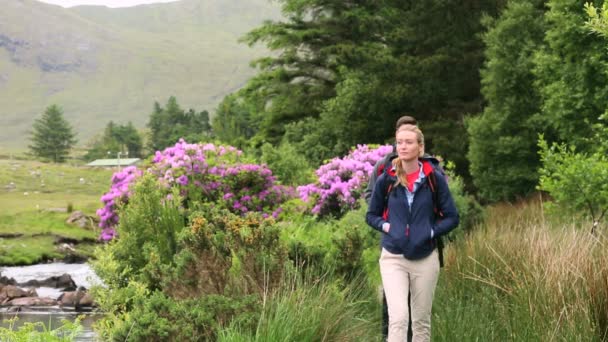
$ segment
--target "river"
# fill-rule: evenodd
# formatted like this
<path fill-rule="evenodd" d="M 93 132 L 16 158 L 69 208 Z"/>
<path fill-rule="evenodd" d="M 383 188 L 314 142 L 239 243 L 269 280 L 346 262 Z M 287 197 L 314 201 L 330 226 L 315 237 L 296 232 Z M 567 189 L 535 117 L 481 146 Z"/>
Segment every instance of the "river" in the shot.
<path fill-rule="evenodd" d="M 41 264 L 29 266 L 7 267 L 0 267 L 0 274 L 9 278 L 13 278 L 20 283 L 33 279 L 42 280 L 54 276 L 59 276 L 65 273 L 69 274 L 75 282 L 77 286 L 82 286 L 88 289 L 94 285 L 103 284 L 88 264 L 77 264 L 51 263 L 49 264 Z M 13 328 L 17 328 L 27 322 L 42 322 L 48 327 L 55 328 L 61 326 L 61 321 L 65 319 L 73 321 L 83 312 L 76 312 L 72 309 L 55 306 L 54 307 L 38 308 L 33 308 L 27 311 L 17 313 L 18 320 Z M 81 342 L 88 341 L 96 341 L 96 335 L 92 328 L 92 324 L 102 316 L 99 314 L 87 313 L 81 323 L 83 330 L 79 335 L 75 341 Z M 56 299 L 61 293 L 59 289 L 41 287 L 36 289 L 37 292 L 40 297 L 48 297 Z M 8 327 L 9 323 L 3 321 L 15 317 L 15 313 L 0 312 L 0 326 L 4 327 Z"/>

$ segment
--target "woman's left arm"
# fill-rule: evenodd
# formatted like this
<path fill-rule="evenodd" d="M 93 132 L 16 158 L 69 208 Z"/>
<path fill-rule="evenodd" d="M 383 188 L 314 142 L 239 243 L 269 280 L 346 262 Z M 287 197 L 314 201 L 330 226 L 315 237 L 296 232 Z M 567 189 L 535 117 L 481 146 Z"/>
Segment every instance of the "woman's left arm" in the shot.
<path fill-rule="evenodd" d="M 437 220 L 434 229 L 434 236 L 438 237 L 446 234 L 457 227 L 459 223 L 459 215 L 455 205 L 446 180 L 445 176 L 439 172 L 433 171 L 435 173 L 437 197 L 439 203 L 437 203 L 438 209 L 442 212 L 443 216 Z"/>

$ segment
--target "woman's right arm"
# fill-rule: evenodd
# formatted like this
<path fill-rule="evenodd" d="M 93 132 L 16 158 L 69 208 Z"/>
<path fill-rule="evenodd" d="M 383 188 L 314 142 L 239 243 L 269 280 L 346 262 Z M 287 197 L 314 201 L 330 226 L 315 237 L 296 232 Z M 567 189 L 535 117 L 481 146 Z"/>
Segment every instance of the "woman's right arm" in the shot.
<path fill-rule="evenodd" d="M 374 189 L 372 193 L 370 202 L 366 216 L 366 221 L 368 225 L 377 230 L 381 232 L 388 232 L 388 222 L 382 217 L 385 207 L 385 203 L 384 203 L 386 187 L 385 188 L 386 178 L 384 173 L 377 180 Z"/>

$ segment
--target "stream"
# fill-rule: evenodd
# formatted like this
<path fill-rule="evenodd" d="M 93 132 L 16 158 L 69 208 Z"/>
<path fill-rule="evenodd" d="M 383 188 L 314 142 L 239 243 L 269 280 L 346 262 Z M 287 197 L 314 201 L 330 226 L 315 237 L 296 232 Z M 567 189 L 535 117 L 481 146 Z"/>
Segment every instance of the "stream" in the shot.
<path fill-rule="evenodd" d="M 0 274 L 9 278 L 13 278 L 20 283 L 33 279 L 42 280 L 54 276 L 59 276 L 65 273 L 69 274 L 75 282 L 77 286 L 83 286 L 89 289 L 92 285 L 103 284 L 88 264 L 77 264 L 51 263 L 49 264 L 41 264 L 29 266 L 5 267 L 0 267 Z M 61 308 L 57 306 L 50 307 L 38 307 L 16 313 L 0 312 L 0 326 L 5 328 L 10 325 L 3 320 L 14 318 L 16 314 L 19 319 L 12 328 L 14 329 L 22 325 L 27 322 L 43 322 L 48 329 L 49 323 L 52 330 L 62 325 L 61 321 L 65 319 L 73 321 L 83 312 L 76 312 L 71 308 Z M 83 330 L 75 340 L 80 342 L 96 340 L 96 335 L 92 328 L 92 324 L 98 319 L 102 317 L 102 314 L 88 313 L 84 313 L 85 317 L 81 322 Z M 61 295 L 60 289 L 44 287 L 36 288 L 37 293 L 41 297 L 49 297 L 55 299 Z"/>

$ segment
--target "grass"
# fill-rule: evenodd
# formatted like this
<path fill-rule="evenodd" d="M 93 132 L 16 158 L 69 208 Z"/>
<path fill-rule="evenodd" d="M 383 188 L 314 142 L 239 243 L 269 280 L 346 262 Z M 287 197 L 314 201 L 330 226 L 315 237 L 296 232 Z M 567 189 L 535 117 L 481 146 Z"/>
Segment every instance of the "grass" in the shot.
<path fill-rule="evenodd" d="M 501 205 L 490 208 L 487 222 L 464 241 L 449 247 L 446 266 L 442 271 L 434 302 L 433 333 L 435 341 L 602 341 L 608 339 L 608 273 L 606 237 L 589 235 L 588 230 L 579 228 L 565 218 L 548 220 L 537 202 L 515 205 Z"/>
<path fill-rule="evenodd" d="M 69 342 L 74 341 L 78 335 L 82 330 L 82 327 L 80 323 L 81 317 L 78 317 L 74 323 L 64 319 L 62 326 L 53 329 L 50 324 L 48 326 L 41 322 L 32 323 L 28 322 L 17 328 L 15 328 L 15 324 L 19 318 L 14 318 L 6 321 L 8 322 L 8 328 L 0 327 L 0 340 L 4 342 L 29 342 L 34 341 L 57 342 Z"/>
<path fill-rule="evenodd" d="M 96 239 L 99 233 L 96 229 L 90 230 L 64 223 L 69 216 L 68 207 L 81 211 L 87 215 L 94 216 L 97 209 L 101 206 L 100 197 L 109 187 L 112 170 L 87 168 L 76 163 L 69 164 L 50 164 L 26 160 L 14 160 L 0 159 L 0 206 L 3 210 L 0 214 L 0 234 L 22 234 L 22 237 L 0 239 L 0 265 L 24 265 L 60 258 L 65 255 L 57 249 L 55 243 L 58 238 L 67 238 L 87 243 L 75 245 L 77 253 L 87 256 L 92 256 L 92 248 L 89 241 Z"/>
<path fill-rule="evenodd" d="M 365 281 L 355 281 L 345 286 L 339 281 L 330 275 L 319 277 L 300 276 L 291 276 L 278 292 L 271 295 L 265 300 L 262 315 L 259 319 L 256 331 L 252 333 L 242 330 L 237 326 L 232 325 L 220 331 L 218 342 L 291 341 L 380 341 L 379 327 L 380 317 L 375 293 L 368 288 Z"/>

